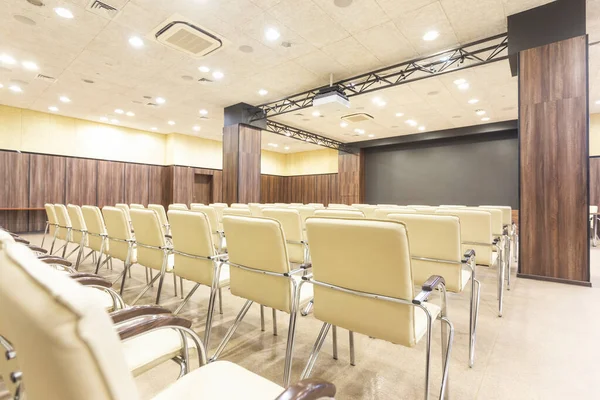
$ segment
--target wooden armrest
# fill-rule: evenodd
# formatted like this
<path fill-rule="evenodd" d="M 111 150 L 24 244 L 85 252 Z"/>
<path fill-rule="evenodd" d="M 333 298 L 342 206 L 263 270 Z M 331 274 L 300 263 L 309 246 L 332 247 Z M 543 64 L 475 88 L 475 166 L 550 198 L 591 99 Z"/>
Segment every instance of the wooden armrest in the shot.
<path fill-rule="evenodd" d="M 124 340 L 160 327 L 179 326 L 179 327 L 190 328 L 192 324 L 190 320 L 170 315 L 152 315 L 150 316 L 146 316 L 128 321 L 117 327 L 117 331 L 123 341 Z"/>
<path fill-rule="evenodd" d="M 73 278 L 74 280 L 82 285 L 87 286 L 99 286 L 103 287 L 108 288 L 112 287 L 112 283 L 109 281 L 99 276 L 95 276 L 97 277 L 87 277 Z"/>
<path fill-rule="evenodd" d="M 430 295 L 435 288 L 441 285 L 445 285 L 445 281 L 444 278 L 438 275 L 432 275 L 422 286 L 422 290 L 412 301 L 413 304 L 419 305 L 428 300 Z"/>
<path fill-rule="evenodd" d="M 326 381 L 318 379 L 306 379 L 290 386 L 274 400 L 315 400 L 326 397 L 333 398 L 336 393 L 336 389 L 335 385 Z"/>
<path fill-rule="evenodd" d="M 45 249 L 41 247 L 29 244 L 28 247 L 30 250 L 46 254 L 49 252 Z"/>
<path fill-rule="evenodd" d="M 30 243 L 30 242 L 24 239 L 13 234 L 10 235 L 14 237 L 13 238 L 15 242 L 24 244 L 29 245 Z"/>
<path fill-rule="evenodd" d="M 165 308 L 157 306 L 151 305 L 146 306 L 137 306 L 116 311 L 109 313 L 114 323 L 119 323 L 130 319 L 135 318 L 142 316 L 148 315 L 171 314 L 171 311 Z"/>
<path fill-rule="evenodd" d="M 57 264 L 70 267 L 71 265 L 72 267 L 72 262 L 69 261 L 62 258 L 50 256 L 42 256 L 37 259 L 47 264 Z"/>

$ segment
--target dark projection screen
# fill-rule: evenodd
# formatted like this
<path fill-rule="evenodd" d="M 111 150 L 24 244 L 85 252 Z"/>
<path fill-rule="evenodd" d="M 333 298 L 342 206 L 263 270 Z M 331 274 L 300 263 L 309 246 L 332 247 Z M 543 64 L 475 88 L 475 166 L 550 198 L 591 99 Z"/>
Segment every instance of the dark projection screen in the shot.
<path fill-rule="evenodd" d="M 483 205 L 507 205 L 518 210 L 518 140 L 516 131 L 510 131 L 497 135 L 481 137 L 455 138 L 448 140 L 425 143 L 413 143 L 365 149 L 366 187 L 366 201 L 370 204 L 428 205 L 461 204 L 472 206 Z"/>

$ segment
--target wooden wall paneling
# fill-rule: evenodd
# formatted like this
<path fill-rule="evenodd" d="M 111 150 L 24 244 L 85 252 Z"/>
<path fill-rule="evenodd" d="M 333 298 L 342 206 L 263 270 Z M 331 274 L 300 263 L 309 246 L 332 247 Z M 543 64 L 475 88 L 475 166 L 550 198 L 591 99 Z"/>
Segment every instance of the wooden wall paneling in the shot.
<path fill-rule="evenodd" d="M 149 194 L 150 180 L 149 173 L 152 166 L 141 164 L 126 163 L 125 166 L 124 195 L 124 202 L 127 204 L 142 204 L 146 207 L 149 203 Z"/>
<path fill-rule="evenodd" d="M 29 231 L 29 211 L 6 211 L 0 210 L 0 226 L 12 232 L 17 233 L 23 233 Z M 45 219 L 44 221 L 44 227 L 45 225 Z"/>
<path fill-rule="evenodd" d="M 330 175 L 329 176 L 329 197 L 325 204 L 327 205 L 330 203 L 338 204 L 342 201 L 340 200 L 339 181 L 339 174 L 332 174 Z"/>
<path fill-rule="evenodd" d="M 43 208 L 45 203 L 65 203 L 66 176 L 66 157 L 36 154 L 30 154 L 30 160 L 29 183 L 29 208 Z M 29 231 L 44 231 L 47 218 L 45 211 L 29 211 Z"/>
<path fill-rule="evenodd" d="M 97 197 L 97 160 L 89 159 L 71 158 L 67 158 L 66 163 L 66 176 L 65 183 L 66 187 L 65 194 L 65 203 L 70 203 L 80 205 L 96 205 Z"/>
<path fill-rule="evenodd" d="M 270 190 L 270 175 L 261 175 L 261 194 L 260 203 L 268 203 L 272 202 L 269 190 Z"/>
<path fill-rule="evenodd" d="M 292 176 L 288 178 L 290 180 L 289 187 L 289 199 L 288 203 L 298 203 L 302 202 L 303 197 L 302 192 L 303 189 L 302 184 L 302 176 Z"/>
<path fill-rule="evenodd" d="M 173 167 L 169 166 L 153 166 L 148 166 L 149 169 L 148 174 L 148 204 L 161 204 L 166 208 L 172 203 L 173 193 L 173 185 L 172 181 Z"/>
<path fill-rule="evenodd" d="M 190 167 L 175 166 L 173 169 L 173 203 L 181 203 L 189 205 L 192 201 L 193 196 L 194 176 L 194 169 Z"/>
<path fill-rule="evenodd" d="M 114 206 L 115 204 L 125 202 L 125 163 L 111 161 L 97 160 L 97 200 L 96 205 L 101 208 L 105 206 Z"/>
<path fill-rule="evenodd" d="M 260 129 L 254 127 L 243 125 L 239 125 L 239 153 L 238 176 L 238 202 L 243 203 L 260 202 L 260 197 L 261 142 L 262 133 Z"/>
<path fill-rule="evenodd" d="M 238 125 L 234 125 L 224 127 L 223 133 L 223 161 L 222 184 L 222 201 L 228 204 L 237 202 L 238 196 L 238 165 L 239 159 L 238 155 L 239 143 Z"/>
<path fill-rule="evenodd" d="M 325 205 L 329 204 L 330 192 L 330 173 L 325 175 L 317 175 L 315 178 L 315 198 L 313 202 L 317 203 L 321 203 Z"/>
<path fill-rule="evenodd" d="M 281 177 L 280 181 L 281 187 L 281 191 L 279 197 L 278 202 L 287 203 L 291 203 L 292 201 L 291 188 L 291 178 L 293 177 L 286 176 L 285 177 Z"/>
<path fill-rule="evenodd" d="M 338 157 L 338 179 L 339 197 L 340 203 L 346 204 L 359 203 L 363 203 L 365 196 L 365 186 L 364 181 L 365 177 L 364 158 L 364 151 L 360 150 L 358 154 L 345 153 L 340 151 Z"/>
<path fill-rule="evenodd" d="M 222 202 L 222 179 L 223 175 L 221 170 L 214 170 L 213 173 L 213 201 L 214 203 L 218 203 Z"/>
<path fill-rule="evenodd" d="M 590 205 L 595 205 L 600 207 L 600 157 L 590 157 L 589 162 L 590 190 Z"/>
<path fill-rule="evenodd" d="M 0 191 L 0 208 L 27 208 L 29 205 L 29 197 L 28 193 L 29 183 L 29 166 L 30 158 L 29 154 L 25 154 L 14 152 L 4 151 L 0 151 L 0 182 L 2 182 L 2 191 Z"/>
<path fill-rule="evenodd" d="M 302 177 L 302 203 L 307 204 L 316 202 L 316 175 L 306 175 Z"/>
<path fill-rule="evenodd" d="M 520 200 L 519 214 L 520 224 L 520 275 L 567 281 L 589 282 L 588 199 L 588 168 L 587 37 L 582 36 L 528 50 L 522 51 L 519 58 L 520 64 Z"/>

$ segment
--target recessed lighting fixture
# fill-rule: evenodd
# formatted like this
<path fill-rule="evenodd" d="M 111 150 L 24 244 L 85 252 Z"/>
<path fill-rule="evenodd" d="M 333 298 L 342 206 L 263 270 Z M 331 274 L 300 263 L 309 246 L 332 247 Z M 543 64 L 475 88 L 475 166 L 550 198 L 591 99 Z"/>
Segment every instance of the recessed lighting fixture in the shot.
<path fill-rule="evenodd" d="M 405 121 L 408 125 L 413 126 L 413 127 L 418 125 L 416 121 L 412 120 L 409 120 Z"/>
<path fill-rule="evenodd" d="M 438 38 L 439 36 L 439 32 L 437 31 L 429 31 L 423 36 L 423 40 L 428 41 L 432 41 Z"/>
<path fill-rule="evenodd" d="M 17 85 L 13 85 L 9 86 L 9 89 L 14 92 L 17 93 L 21 93 L 22 91 L 21 87 L 20 87 Z"/>
<path fill-rule="evenodd" d="M 210 72 L 210 68 L 206 66 L 201 66 L 198 68 L 200 72 L 206 73 Z"/>
<path fill-rule="evenodd" d="M 16 60 L 11 56 L 6 54 L 0 54 L 0 62 L 6 64 L 11 65 L 16 64 Z"/>
<path fill-rule="evenodd" d="M 598 100 L 594 103 L 597 105 L 600 105 L 600 100 Z"/>
<path fill-rule="evenodd" d="M 156 127 L 152 127 L 150 128 L 152 131 L 156 131 L 158 129 Z"/>
<path fill-rule="evenodd" d="M 386 102 L 380 98 L 378 97 L 376 97 L 372 99 L 373 103 L 381 107 L 385 106 L 386 104 Z"/>
<path fill-rule="evenodd" d="M 278 147 L 278 144 L 274 143 L 268 143 L 268 146 L 272 147 L 276 147 L 274 148 Z"/>
<path fill-rule="evenodd" d="M 404 116 L 404 113 L 399 112 L 395 114 L 396 117 L 400 117 Z"/>
<path fill-rule="evenodd" d="M 291 148 L 288 146 L 284 146 L 284 150 L 288 150 Z"/>
<path fill-rule="evenodd" d="M 445 62 L 449 60 L 450 58 L 450 56 L 446 56 L 442 57 L 438 60 L 444 62 Z"/>
<path fill-rule="evenodd" d="M 163 104 L 167 101 L 165 99 L 161 97 L 157 97 L 155 100 L 157 104 Z"/>
<path fill-rule="evenodd" d="M 121 109 L 115 109 L 114 112 L 118 114 L 122 114 L 125 112 Z"/>
<path fill-rule="evenodd" d="M 59 109 L 55 106 L 51 106 L 47 108 L 49 109 L 48 110 L 52 111 L 53 112 L 57 112 L 58 110 Z"/>
<path fill-rule="evenodd" d="M 425 131 L 426 127 L 425 129 L 425 126 L 419 126 L 418 130 L 421 131 Z"/>
<path fill-rule="evenodd" d="M 55 13 L 61 17 L 69 19 L 71 19 L 74 17 L 71 11 L 65 8 L 59 7 L 55 8 L 54 9 Z"/>
<path fill-rule="evenodd" d="M 485 115 L 486 113 L 486 111 L 481 109 L 477 110 L 476 109 L 476 114 L 480 116 Z"/>
<path fill-rule="evenodd" d="M 458 89 L 462 90 L 466 90 L 469 89 L 470 85 L 468 83 L 465 83 L 458 85 Z"/>
<path fill-rule="evenodd" d="M 466 83 L 466 80 L 461 78 L 461 79 L 454 80 L 454 84 L 458 86 L 459 85 Z"/>
<path fill-rule="evenodd" d="M 200 109 L 199 112 L 201 115 L 207 115 L 208 113 L 209 112 L 205 109 Z"/>
<path fill-rule="evenodd" d="M 480 101 L 477 99 L 472 99 L 467 102 L 470 104 L 476 104 Z"/>
<path fill-rule="evenodd" d="M 59 99 L 61 102 L 65 103 L 69 103 L 72 101 L 66 96 L 60 96 Z"/>
<path fill-rule="evenodd" d="M 314 117 L 318 117 L 322 115 L 321 114 L 318 110 L 316 110 L 312 112 L 312 116 Z"/>
<path fill-rule="evenodd" d="M 225 76 L 224 75 L 221 71 L 214 71 L 212 74 L 213 78 L 216 79 L 221 79 Z"/>
<path fill-rule="evenodd" d="M 37 64 L 31 61 L 23 61 L 22 64 L 23 67 L 28 70 L 38 70 L 38 68 Z"/>
<path fill-rule="evenodd" d="M 108 118 L 104 116 L 102 117 L 100 117 L 99 120 L 103 122 L 109 121 L 108 120 Z"/>
<path fill-rule="evenodd" d="M 270 41 L 274 41 L 278 39 L 280 37 L 280 33 L 274 28 L 267 28 L 265 31 L 265 38 Z"/>
<path fill-rule="evenodd" d="M 285 136 L 290 137 L 291 135 L 291 133 L 290 132 L 286 132 L 285 135 Z"/>
<path fill-rule="evenodd" d="M 126 114 L 126 115 L 131 117 L 135 116 L 135 113 L 134 113 L 130 111 L 129 110 Z"/>
<path fill-rule="evenodd" d="M 373 134 L 369 134 L 368 137 L 371 138 L 375 137 L 375 135 Z"/>
<path fill-rule="evenodd" d="M 365 134 L 365 130 L 363 129 L 357 128 L 353 131 L 355 132 L 359 134 L 359 135 L 363 135 Z"/>
<path fill-rule="evenodd" d="M 141 38 L 136 36 L 133 36 L 129 38 L 129 44 L 134 47 L 136 48 L 140 48 L 144 46 L 144 42 Z"/>
<path fill-rule="evenodd" d="M 167 122 L 169 123 L 168 124 L 172 126 L 175 125 L 175 122 L 171 120 Z"/>
<path fill-rule="evenodd" d="M 116 119 L 111 119 L 110 122 L 116 124 L 117 124 L 120 122 Z"/>
<path fill-rule="evenodd" d="M 265 89 L 260 89 L 258 92 L 259 95 L 264 96 L 268 94 L 268 91 Z"/>
<path fill-rule="evenodd" d="M 4 87 L 4 85 L 0 83 L 0 89 Z"/>
<path fill-rule="evenodd" d="M 348 123 L 346 122 L 341 122 L 340 125 L 340 127 L 344 128 L 348 126 Z"/>
<path fill-rule="evenodd" d="M 192 130 L 193 129 L 195 131 L 200 131 L 201 129 L 201 127 L 199 126 L 193 126 Z"/>
<path fill-rule="evenodd" d="M 483 117 L 481 120 L 485 122 L 490 120 L 490 118 L 488 117 Z"/>

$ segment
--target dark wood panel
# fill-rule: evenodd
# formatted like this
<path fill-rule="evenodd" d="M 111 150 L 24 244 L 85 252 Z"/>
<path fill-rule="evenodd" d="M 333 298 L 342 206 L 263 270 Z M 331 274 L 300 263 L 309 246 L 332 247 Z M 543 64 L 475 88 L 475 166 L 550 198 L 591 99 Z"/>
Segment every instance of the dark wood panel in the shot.
<path fill-rule="evenodd" d="M 66 163 L 66 179 L 65 202 L 80 205 L 96 205 L 97 199 L 97 160 L 89 159 L 67 158 Z"/>
<path fill-rule="evenodd" d="M 29 231 L 29 211 L 0 211 L 0 226 L 12 232 L 16 233 L 20 233 Z"/>
<path fill-rule="evenodd" d="M 365 174 L 364 161 L 364 151 L 360 150 L 358 154 L 354 154 L 339 152 L 338 159 L 338 177 L 339 199 L 340 203 L 346 204 L 359 203 L 363 203 L 365 196 L 365 189 L 364 178 Z"/>
<path fill-rule="evenodd" d="M 172 181 L 173 167 L 169 166 L 148 166 L 149 170 L 148 187 L 148 204 L 162 204 L 165 208 L 172 203 L 173 193 L 173 185 Z"/>
<path fill-rule="evenodd" d="M 588 225 L 588 158 L 587 131 L 588 127 L 587 102 L 587 37 L 579 37 L 520 52 L 520 59 L 520 207 L 519 211 L 520 229 L 520 272 L 525 275 L 553 278 L 576 281 L 589 281 Z"/>
<path fill-rule="evenodd" d="M 589 171 L 590 179 L 590 205 L 600 206 L 600 157 L 594 157 L 589 159 L 589 163 L 590 173 Z"/>
<path fill-rule="evenodd" d="M 173 203 L 181 203 L 189 205 L 192 201 L 193 197 L 194 173 L 194 168 L 175 166 L 173 169 Z"/>
<path fill-rule="evenodd" d="M 142 204 L 146 207 L 149 203 L 149 188 L 150 184 L 149 179 L 149 171 L 152 166 L 140 164 L 125 163 L 124 203 L 128 204 Z"/>
<path fill-rule="evenodd" d="M 0 151 L 0 182 L 2 182 L 2 190 L 0 190 L 0 207 L 5 208 L 27 208 L 29 205 L 29 197 L 28 193 L 29 183 L 29 169 L 30 155 L 14 152 Z"/>
<path fill-rule="evenodd" d="M 223 175 L 221 170 L 213 170 L 213 202 L 217 203 L 223 201 L 222 192 L 222 187 Z"/>
<path fill-rule="evenodd" d="M 239 159 L 238 155 L 239 141 L 238 125 L 233 125 L 224 127 L 223 132 L 223 163 L 222 186 L 222 201 L 229 204 L 237 202 L 238 196 L 238 166 Z"/>
<path fill-rule="evenodd" d="M 96 205 L 101 208 L 105 206 L 113 206 L 118 203 L 123 203 L 125 200 L 125 164 L 120 162 L 98 160 L 97 165 L 97 198 Z"/>
<path fill-rule="evenodd" d="M 243 125 L 239 125 L 239 149 L 238 172 L 238 202 L 243 203 L 260 202 L 260 197 L 261 141 L 262 133 L 260 129 Z"/>
<path fill-rule="evenodd" d="M 30 157 L 29 207 L 43 207 L 45 203 L 65 203 L 65 190 L 66 158 L 59 156 L 32 154 Z"/>
<path fill-rule="evenodd" d="M 302 177 L 302 203 L 306 204 L 311 203 L 316 203 L 316 175 L 306 175 Z"/>

